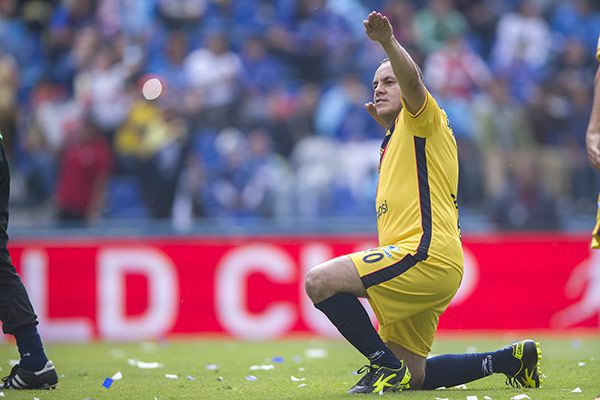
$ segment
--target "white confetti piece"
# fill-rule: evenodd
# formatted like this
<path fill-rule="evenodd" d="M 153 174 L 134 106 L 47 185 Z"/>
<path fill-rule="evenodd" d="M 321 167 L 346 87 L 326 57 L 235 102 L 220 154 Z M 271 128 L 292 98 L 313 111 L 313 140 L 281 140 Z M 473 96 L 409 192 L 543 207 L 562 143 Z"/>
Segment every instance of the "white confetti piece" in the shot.
<path fill-rule="evenodd" d="M 33 400 L 39 400 L 39 398 L 35 397 L 34 396 Z"/>
<path fill-rule="evenodd" d="M 446 387 L 442 386 L 435 389 L 436 390 L 446 390 Z"/>
<path fill-rule="evenodd" d="M 516 396 L 515 396 L 510 399 L 513 400 L 518 400 L 529 399 L 531 398 L 527 395 L 525 394 L 521 394 Z"/>
<path fill-rule="evenodd" d="M 459 385 L 458 385 L 453 388 L 457 389 L 460 389 L 467 390 L 467 386 L 463 384 Z"/>
<path fill-rule="evenodd" d="M 581 393 L 582 391 L 583 390 L 579 387 L 577 387 L 570 392 L 572 393 Z"/>
<path fill-rule="evenodd" d="M 164 365 L 162 363 L 156 362 L 145 362 L 135 359 L 128 359 L 128 364 L 132 366 L 135 366 L 141 369 L 153 369 L 162 368 Z"/>
<path fill-rule="evenodd" d="M 193 376 L 189 375 L 185 377 L 187 378 L 186 379 L 190 381 L 194 381 L 195 379 Z"/>
<path fill-rule="evenodd" d="M 155 352 L 157 348 L 157 344 L 153 342 L 141 342 L 140 345 L 141 350 L 146 353 L 150 353 Z"/>
<path fill-rule="evenodd" d="M 275 368 L 276 367 L 272 364 L 268 364 L 264 365 L 254 365 L 250 366 L 250 370 L 271 370 Z"/>
<path fill-rule="evenodd" d="M 291 381 L 296 382 L 305 381 L 305 378 L 300 378 L 293 376 L 290 377 Z"/>
<path fill-rule="evenodd" d="M 293 358 L 293 362 L 296 363 L 301 363 L 303 361 L 303 357 L 299 355 L 294 355 Z"/>
<path fill-rule="evenodd" d="M 220 376 L 215 380 L 219 381 L 223 381 L 225 379 L 221 376 Z"/>
<path fill-rule="evenodd" d="M 218 370 L 218 366 L 215 364 L 209 364 L 208 366 L 207 364 L 205 368 L 208 370 Z"/>
<path fill-rule="evenodd" d="M 245 379 L 248 381 L 257 381 L 258 379 L 257 377 L 253 375 L 250 375 L 245 377 Z"/>
<path fill-rule="evenodd" d="M 4 397 L 5 396 L 3 392 L 0 392 L 0 397 Z"/>
<path fill-rule="evenodd" d="M 305 371 L 305 368 L 304 367 L 300 367 L 299 366 L 298 371 L 303 372 Z"/>
<path fill-rule="evenodd" d="M 302 383 L 303 384 L 300 384 L 296 387 L 301 388 L 307 387 L 306 386 L 306 384 Z"/>
<path fill-rule="evenodd" d="M 311 359 L 321 359 L 327 357 L 327 352 L 325 349 L 319 348 L 309 348 L 311 349 L 306 349 L 304 353 L 305 357 Z"/>
<path fill-rule="evenodd" d="M 122 350 L 118 349 L 111 349 L 109 353 L 112 358 L 123 358 L 125 354 Z"/>
<path fill-rule="evenodd" d="M 118 372 L 114 374 L 111 378 L 113 381 L 122 379 L 123 376 L 121 372 L 119 370 Z"/>
<path fill-rule="evenodd" d="M 9 360 L 9 364 L 12 368 L 13 367 L 18 364 L 19 364 L 19 360 L 15 359 L 11 359 Z"/>
<path fill-rule="evenodd" d="M 450 400 L 447 398 L 442 398 L 436 397 L 435 400 Z"/>
<path fill-rule="evenodd" d="M 484 400 L 494 400 L 492 398 L 488 396 L 484 396 L 484 398 L 483 396 Z"/>
<path fill-rule="evenodd" d="M 174 374 L 164 374 L 165 378 L 172 379 L 178 379 L 178 375 Z"/>
<path fill-rule="evenodd" d="M 478 400 L 478 397 L 476 396 L 467 396 L 466 399 L 469 400 Z"/>
<path fill-rule="evenodd" d="M 583 367 L 587 365 L 586 364 L 585 362 L 579 362 L 578 365 L 579 367 Z"/>
<path fill-rule="evenodd" d="M 384 393 L 383 390 L 382 390 L 377 393 L 381 396 L 383 396 Z"/>

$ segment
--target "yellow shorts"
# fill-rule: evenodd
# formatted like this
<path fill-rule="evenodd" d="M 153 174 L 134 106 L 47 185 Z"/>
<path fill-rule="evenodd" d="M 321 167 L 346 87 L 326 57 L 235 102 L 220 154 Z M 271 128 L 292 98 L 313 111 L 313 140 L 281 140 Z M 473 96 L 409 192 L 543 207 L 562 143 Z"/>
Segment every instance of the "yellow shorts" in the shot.
<path fill-rule="evenodd" d="M 380 335 L 384 341 L 397 344 L 420 356 L 427 357 L 431 349 L 440 316 L 447 307 L 459 288 L 462 277 L 462 273 L 452 266 L 429 259 L 420 262 L 412 255 L 395 246 L 384 246 L 348 255 L 356 267 L 369 296 L 369 301 L 380 323 Z"/>
<path fill-rule="evenodd" d="M 596 224 L 593 230 L 592 235 L 592 241 L 591 245 L 592 249 L 600 249 L 600 196 L 599 194 L 598 201 L 598 209 L 597 213 Z"/>

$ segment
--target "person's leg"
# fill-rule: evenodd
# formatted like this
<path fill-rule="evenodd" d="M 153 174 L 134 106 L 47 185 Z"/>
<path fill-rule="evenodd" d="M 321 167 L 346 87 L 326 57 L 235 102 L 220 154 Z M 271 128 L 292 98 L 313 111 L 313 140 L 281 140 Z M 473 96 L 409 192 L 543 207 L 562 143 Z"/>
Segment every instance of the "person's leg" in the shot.
<path fill-rule="evenodd" d="M 421 389 L 425 375 L 426 358 L 411 351 L 393 342 L 386 342 L 386 345 L 393 351 L 396 356 L 404 361 L 411 374 L 410 388 L 414 390 Z"/>
<path fill-rule="evenodd" d="M 357 297 L 368 297 L 353 261 L 347 256 L 342 256 L 321 264 L 310 270 L 306 277 L 305 286 L 306 292 L 314 304 L 316 308 L 323 312 L 339 331 L 350 343 L 374 364 L 391 368 L 401 368 L 401 363 L 383 341 L 373 326 L 365 309 L 359 301 Z"/>
<path fill-rule="evenodd" d="M 15 336 L 18 349 L 21 357 L 20 366 L 25 369 L 31 371 L 37 371 L 43 368 L 48 360 L 44 352 L 41 338 L 37 330 L 37 319 L 25 288 L 20 277 L 16 272 L 13 266 L 4 260 L 0 260 L 0 320 L 2 321 L 4 333 L 11 334 Z"/>
<path fill-rule="evenodd" d="M 502 373 L 508 376 L 508 383 L 515 387 L 522 386 L 535 388 L 540 386 L 540 375 L 538 369 L 538 363 L 541 352 L 538 344 L 531 340 L 525 340 L 494 352 L 462 354 L 449 354 L 437 356 L 427 359 L 425 370 L 425 377 L 422 387 L 424 389 L 435 389 L 439 387 L 451 387 L 477 380 L 495 373 Z"/>

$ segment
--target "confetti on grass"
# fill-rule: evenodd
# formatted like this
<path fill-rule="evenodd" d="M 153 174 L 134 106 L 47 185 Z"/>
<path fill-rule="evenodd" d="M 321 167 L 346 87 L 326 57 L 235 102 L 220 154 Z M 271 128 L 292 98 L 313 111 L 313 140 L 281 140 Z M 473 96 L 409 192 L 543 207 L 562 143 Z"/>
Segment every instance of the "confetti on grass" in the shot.
<path fill-rule="evenodd" d="M 484 400 L 492 400 L 492 398 L 488 396 L 484 396 Z"/>
<path fill-rule="evenodd" d="M 579 367 L 583 367 L 586 366 L 586 362 L 579 362 L 578 365 Z"/>
<path fill-rule="evenodd" d="M 306 384 L 302 383 L 303 384 L 300 384 L 296 387 L 301 388 L 307 387 L 306 386 Z"/>
<path fill-rule="evenodd" d="M 275 356 L 277 357 L 273 357 L 272 360 L 275 363 L 282 363 L 284 362 L 284 358 L 280 356 Z"/>
<path fill-rule="evenodd" d="M 118 372 L 114 374 L 111 378 L 113 381 L 120 380 L 121 380 L 123 376 L 121 372 L 119 370 Z"/>
<path fill-rule="evenodd" d="M 208 366 L 207 364 L 205 368 L 208 370 L 218 370 L 218 366 L 215 364 L 209 364 Z"/>
<path fill-rule="evenodd" d="M 293 376 L 290 377 L 291 381 L 296 382 L 306 381 L 305 380 L 305 378 L 300 378 Z"/>
<path fill-rule="evenodd" d="M 516 396 L 515 396 L 510 399 L 513 400 L 518 400 L 529 399 L 531 398 L 527 395 L 525 394 L 521 394 Z"/>
<path fill-rule="evenodd" d="M 145 362 L 135 359 L 128 359 L 128 364 L 132 366 L 135 366 L 141 369 L 153 369 L 162 368 L 164 365 L 162 363 L 156 362 Z"/>
<path fill-rule="evenodd" d="M 319 348 L 312 348 L 305 350 L 304 354 L 306 358 L 313 359 L 321 359 L 327 357 L 327 352 L 325 349 Z"/>
<path fill-rule="evenodd" d="M 459 385 L 458 385 L 453 388 L 457 389 L 460 389 L 467 390 L 467 386 L 463 384 Z"/>
<path fill-rule="evenodd" d="M 185 377 L 187 378 L 186 379 L 190 381 L 194 381 L 195 379 L 193 376 L 189 375 Z"/>
<path fill-rule="evenodd" d="M 467 396 L 467 398 L 465 399 L 470 400 L 478 400 L 478 397 L 476 396 Z"/>
<path fill-rule="evenodd" d="M 111 349 L 110 352 L 110 356 L 114 358 L 123 358 L 125 354 L 122 350 L 118 349 Z"/>
<path fill-rule="evenodd" d="M 178 379 L 178 375 L 174 374 L 164 374 L 165 378 L 170 379 Z"/>
<path fill-rule="evenodd" d="M 258 379 L 257 377 L 253 375 L 250 375 L 245 377 L 245 379 L 248 381 L 257 381 Z"/>
<path fill-rule="evenodd" d="M 106 378 L 103 383 L 102 386 L 108 389 L 110 388 L 113 382 L 114 381 L 110 378 Z"/>
<path fill-rule="evenodd" d="M 583 390 L 579 387 L 577 387 L 570 392 L 572 393 L 581 393 L 582 391 Z"/>
<path fill-rule="evenodd" d="M 253 365 L 248 368 L 251 370 L 271 370 L 275 368 L 273 364 L 268 364 L 266 365 Z"/>

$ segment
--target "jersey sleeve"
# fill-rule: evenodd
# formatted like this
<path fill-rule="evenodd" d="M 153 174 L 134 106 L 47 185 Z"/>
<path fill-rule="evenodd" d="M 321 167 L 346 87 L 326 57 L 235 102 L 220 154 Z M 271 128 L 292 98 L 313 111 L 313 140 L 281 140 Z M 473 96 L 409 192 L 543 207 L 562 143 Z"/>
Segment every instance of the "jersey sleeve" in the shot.
<path fill-rule="evenodd" d="M 402 99 L 403 108 L 398 117 L 403 119 L 405 125 L 413 136 L 426 137 L 430 136 L 436 132 L 441 131 L 443 127 L 448 124 L 447 117 L 444 111 L 439 106 L 429 91 L 426 91 L 426 97 L 422 106 L 415 114 L 410 113 L 406 107 L 404 99 Z"/>

